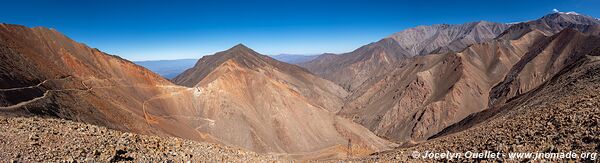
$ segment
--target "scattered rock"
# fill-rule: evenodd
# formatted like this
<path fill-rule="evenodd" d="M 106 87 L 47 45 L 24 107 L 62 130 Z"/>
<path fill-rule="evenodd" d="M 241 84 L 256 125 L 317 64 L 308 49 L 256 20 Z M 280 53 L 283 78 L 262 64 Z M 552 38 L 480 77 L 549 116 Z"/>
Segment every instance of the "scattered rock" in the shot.
<path fill-rule="evenodd" d="M 231 162 L 275 162 L 289 160 L 286 157 L 256 153 L 237 148 L 171 137 L 160 137 L 121 132 L 102 127 L 59 119 L 49 119 L 36 117 L 18 118 L 0 116 L 0 137 L 4 140 L 0 141 L 0 162 L 117 162 L 122 161 L 145 162 L 218 162 L 222 161 Z M 31 126 L 29 127 L 17 127 L 19 126 Z"/>

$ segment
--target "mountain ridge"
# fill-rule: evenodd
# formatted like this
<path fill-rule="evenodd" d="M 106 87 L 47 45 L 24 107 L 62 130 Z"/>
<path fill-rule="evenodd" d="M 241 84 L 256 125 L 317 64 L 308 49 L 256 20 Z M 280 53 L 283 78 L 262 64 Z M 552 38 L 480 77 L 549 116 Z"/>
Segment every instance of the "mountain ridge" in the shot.
<path fill-rule="evenodd" d="M 233 60 L 249 68 L 264 66 L 268 64 L 272 65 L 280 69 L 290 69 L 290 71 L 301 71 L 305 72 L 310 73 L 310 72 L 300 67 L 288 64 L 284 64 L 269 57 L 258 53 L 242 44 L 238 44 L 227 50 L 218 52 L 213 55 L 204 56 L 200 59 L 198 61 L 194 67 L 200 66 L 205 68 L 203 69 L 196 69 L 190 68 L 171 80 L 175 82 L 185 86 L 191 87 L 201 81 L 212 70 L 219 65 L 224 63 L 229 60 Z M 192 79 L 188 78 L 184 78 L 184 76 L 193 76 L 192 74 L 199 74 Z"/>

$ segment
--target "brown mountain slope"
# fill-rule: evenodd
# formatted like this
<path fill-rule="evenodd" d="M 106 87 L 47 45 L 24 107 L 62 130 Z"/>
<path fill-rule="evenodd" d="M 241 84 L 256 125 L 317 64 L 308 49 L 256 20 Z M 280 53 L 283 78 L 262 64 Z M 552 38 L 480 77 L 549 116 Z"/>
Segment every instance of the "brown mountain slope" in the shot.
<path fill-rule="evenodd" d="M 597 124 L 600 123 L 600 82 L 600 49 L 596 49 L 587 55 L 581 57 L 561 70 L 553 77 L 537 88 L 516 98 L 500 108 L 497 114 L 483 123 L 459 133 L 437 138 L 425 143 L 412 147 L 379 153 L 363 160 L 377 161 L 375 160 L 419 162 L 431 162 L 431 159 L 414 158 L 410 155 L 415 151 L 422 153 L 426 151 L 439 152 L 464 152 L 468 151 L 477 152 L 489 151 L 504 153 L 503 162 L 534 160 L 527 158 L 520 158 L 510 159 L 507 152 L 574 152 L 578 154 L 585 152 L 595 153 L 600 152 L 600 129 Z M 452 161 L 462 162 L 481 161 L 475 160 L 456 159 Z M 583 162 L 595 162 L 589 159 L 572 159 Z M 550 162 L 567 161 L 565 160 L 545 160 Z M 487 160 L 495 162 L 500 160 Z M 444 161 L 443 158 L 436 161 Z"/>
<path fill-rule="evenodd" d="M 499 82 L 510 69 L 533 44 L 545 36 L 537 32 L 532 32 L 517 40 L 497 40 L 473 45 L 461 52 L 420 56 L 406 59 L 401 66 L 380 77 L 374 78 L 376 84 L 369 87 L 362 87 L 353 92 L 348 98 L 348 102 L 338 114 L 349 117 L 362 124 L 379 135 L 393 140 L 402 142 L 423 140 L 472 113 L 486 109 L 488 93 L 492 86 Z"/>
<path fill-rule="evenodd" d="M 491 90 L 490 101 L 490 106 L 495 105 L 501 106 L 505 102 L 511 98 L 529 91 L 537 87 L 553 76 L 565 67 L 570 65 L 582 56 L 597 48 L 600 43 L 600 37 L 593 35 L 589 36 L 575 30 L 569 28 L 564 30 L 557 34 L 547 39 L 541 41 L 520 60 L 511 70 L 501 83 L 497 85 Z"/>
<path fill-rule="evenodd" d="M 187 70 L 173 79 L 173 82 L 183 86 L 192 87 L 206 85 L 220 76 L 214 75 L 209 77 L 210 73 L 216 71 L 219 66 L 226 65 L 225 63 L 234 63 L 243 68 L 255 71 L 259 71 L 266 77 L 283 77 L 279 80 L 285 84 L 290 84 L 293 90 L 308 98 L 308 101 L 322 107 L 327 110 L 336 111 L 340 109 L 342 104 L 341 99 L 347 96 L 347 92 L 335 84 L 317 77 L 306 70 L 300 67 L 275 60 L 265 55 L 262 55 L 252 50 L 241 44 L 239 44 L 226 51 L 220 52 L 214 55 L 205 56 L 199 60 L 195 66 Z M 271 70 L 277 71 L 271 75 Z"/>
<path fill-rule="evenodd" d="M 546 29 L 550 26 L 557 28 L 563 27 L 568 28 L 553 36 L 541 40 L 525 55 L 521 59 L 507 74 L 503 80 L 493 87 L 490 92 L 489 101 L 489 107 L 492 109 L 471 115 L 457 123 L 450 126 L 434 136 L 435 137 L 461 131 L 476 124 L 486 121 L 490 117 L 498 113 L 500 107 L 506 102 L 536 88 L 541 84 L 553 76 L 562 69 L 569 66 L 583 55 L 596 48 L 598 44 L 598 37 L 600 26 L 586 25 L 587 24 L 598 24 L 598 20 L 587 16 L 570 13 L 556 13 L 542 17 L 540 20 L 531 21 L 526 23 L 521 23 L 521 25 L 530 25 L 534 31 L 541 31 L 538 33 L 553 33 Z M 512 28 L 503 33 L 509 35 L 514 35 L 519 34 L 523 30 Z M 544 22 L 551 25 L 539 26 L 540 22 Z M 565 22 L 556 21 L 557 19 Z M 568 24 L 570 23 L 579 23 L 577 24 Z M 568 18 L 565 20 L 560 18 Z"/>
<path fill-rule="evenodd" d="M 305 155 L 315 151 L 324 150 L 321 152 L 333 154 L 342 149 L 350 138 L 357 147 L 363 149 L 358 154 L 385 149 L 390 145 L 387 141 L 380 139 L 365 128 L 348 120 L 336 116 L 334 112 L 341 107 L 341 101 L 346 92 L 338 86 L 328 81 L 319 78 L 299 67 L 280 62 L 259 54 L 241 44 L 230 49 L 211 56 L 206 56 L 199 60 L 196 66 L 174 79 L 173 81 L 194 86 L 201 95 L 193 99 L 196 110 L 192 113 L 185 113 L 192 118 L 204 118 L 211 123 L 197 128 L 201 132 L 209 133 L 224 143 L 264 152 L 284 152 Z M 187 81 L 198 81 L 195 85 Z M 212 70 L 208 73 L 204 73 L 205 69 Z M 332 157 L 324 155 L 318 157 Z"/>
<path fill-rule="evenodd" d="M 252 50 L 241 44 L 239 44 L 226 51 L 220 52 L 214 55 L 205 56 L 198 61 L 194 67 L 201 67 L 199 68 L 192 68 L 187 70 L 173 79 L 174 82 L 188 87 L 192 87 L 199 83 L 203 79 L 211 72 L 221 64 L 226 61 L 230 59 L 236 62 L 241 63 L 247 68 L 254 69 L 261 67 L 272 65 L 275 68 L 286 71 L 286 73 L 294 74 L 307 73 L 306 70 L 296 66 L 277 61 L 266 56 L 259 54 Z"/>
<path fill-rule="evenodd" d="M 128 61 L 109 55 L 75 42 L 54 30 L 39 27 L 31 28 L 16 25 L 0 24 L 0 113 L 14 115 L 48 115 L 105 126 L 116 129 L 131 131 L 148 134 L 169 135 L 166 131 L 149 126 L 146 122 L 142 108 L 143 101 L 161 93 L 166 87 L 173 86 L 170 82 L 147 70 Z M 182 137 L 191 138 L 193 134 L 185 132 L 176 134 Z"/>
<path fill-rule="evenodd" d="M 466 118 L 457 123 L 450 126 L 434 136 L 437 137 L 461 131 L 477 124 L 481 123 L 503 111 L 503 106 L 507 103 L 536 89 L 541 85 L 559 73 L 564 69 L 570 67 L 576 62 L 583 58 L 585 54 L 592 55 L 596 55 L 600 49 L 600 37 L 596 35 L 587 35 L 572 29 L 565 29 L 560 33 L 539 42 L 542 42 L 525 55 L 511 70 L 505 78 L 490 90 L 489 105 L 490 109 L 470 115 Z"/>

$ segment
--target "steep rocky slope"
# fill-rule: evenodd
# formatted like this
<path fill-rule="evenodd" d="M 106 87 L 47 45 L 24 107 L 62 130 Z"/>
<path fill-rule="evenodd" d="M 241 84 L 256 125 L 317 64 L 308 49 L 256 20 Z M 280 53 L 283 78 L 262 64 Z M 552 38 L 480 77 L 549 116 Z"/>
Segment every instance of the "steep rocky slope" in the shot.
<path fill-rule="evenodd" d="M 600 49 L 600 37 L 596 35 L 586 35 L 572 29 L 566 29 L 554 36 L 543 39 L 538 45 L 534 46 L 534 49 L 521 58 L 521 60 L 513 66 L 504 79 L 491 89 L 489 99 L 489 109 L 481 112 L 470 115 L 459 122 L 450 126 L 434 136 L 437 137 L 461 131 L 484 121 L 498 113 L 506 104 L 516 98 L 535 90 L 544 83 L 563 71 L 564 69 L 572 66 L 587 54 L 590 55 L 596 55 Z"/>
<path fill-rule="evenodd" d="M 104 162 L 123 161 L 146 162 L 180 161 L 221 162 L 225 161 L 244 162 L 283 161 L 287 158 L 270 155 L 259 154 L 236 148 L 225 147 L 217 144 L 204 143 L 178 138 L 141 135 L 112 130 L 102 127 L 59 119 L 31 118 L 13 118 L 0 116 L 0 149 L 4 149 L 0 154 L 0 161 L 5 162 L 81 162 Z"/>
<path fill-rule="evenodd" d="M 509 159 L 508 152 L 567 152 L 572 151 L 578 154 L 585 152 L 600 153 L 600 129 L 598 125 L 600 121 L 600 81 L 600 49 L 596 49 L 587 55 L 581 57 L 568 66 L 564 67 L 553 77 L 535 89 L 518 97 L 499 108 L 484 122 L 462 132 L 440 137 L 413 147 L 383 152 L 361 160 L 376 160 L 420 162 L 429 162 L 433 160 L 411 157 L 414 151 L 422 153 L 426 151 L 439 152 L 464 152 L 468 151 L 477 152 L 491 151 L 507 154 L 503 157 L 503 161 L 525 161 L 533 159 L 521 158 Z M 589 159 L 573 159 L 579 161 L 595 161 Z M 474 158 L 462 161 L 476 161 Z M 546 161 L 566 161 L 553 159 Z M 500 161 L 491 159 L 486 161 Z"/>
<path fill-rule="evenodd" d="M 37 115 L 57 117 L 90 123 L 116 129 L 148 134 L 167 135 L 178 135 L 191 139 L 195 133 L 187 131 L 179 133 L 170 132 L 159 128 L 155 128 L 146 123 L 143 106 L 144 101 L 172 87 L 177 87 L 168 81 L 144 68 L 122 59 L 104 53 L 74 41 L 54 30 L 40 27 L 30 28 L 16 25 L 0 24 L 0 114 L 11 115 Z"/>
<path fill-rule="evenodd" d="M 493 88 L 490 93 L 490 105 L 501 105 L 511 98 L 536 88 L 554 75 L 563 68 L 570 65 L 582 56 L 597 48 L 600 43 L 600 37 L 593 35 L 596 31 L 584 30 L 592 35 L 588 35 L 571 28 L 567 28 L 554 36 L 541 40 L 513 67 L 504 80 Z"/>
<path fill-rule="evenodd" d="M 173 80 L 177 83 L 196 89 L 203 95 L 192 100 L 197 106 L 193 112 L 182 112 L 187 115 L 194 115 L 190 118 L 203 118 L 211 121 L 209 125 L 197 127 L 199 131 L 209 133 L 225 144 L 238 145 L 255 151 L 296 153 L 301 155 L 316 151 L 323 150 L 322 153 L 332 154 L 343 149 L 349 140 L 363 149 L 358 155 L 388 148 L 390 144 L 386 141 L 377 137 L 365 128 L 346 119 L 336 116 L 334 112 L 342 106 L 342 97 L 347 93 L 338 86 L 330 82 L 317 77 L 300 67 L 280 62 L 258 53 L 242 45 L 238 45 L 230 49 L 210 56 L 206 56 L 199 60 L 195 67 L 188 70 Z M 324 154 L 317 157 L 329 157 Z"/>
<path fill-rule="evenodd" d="M 336 83 L 348 90 L 353 90 L 360 86 L 374 76 L 388 70 L 404 58 L 407 58 L 407 52 L 393 40 L 389 38 L 386 38 L 374 43 L 366 45 L 357 49 L 352 52 L 338 55 L 332 54 L 325 54 L 309 62 L 299 64 L 317 75 Z"/>

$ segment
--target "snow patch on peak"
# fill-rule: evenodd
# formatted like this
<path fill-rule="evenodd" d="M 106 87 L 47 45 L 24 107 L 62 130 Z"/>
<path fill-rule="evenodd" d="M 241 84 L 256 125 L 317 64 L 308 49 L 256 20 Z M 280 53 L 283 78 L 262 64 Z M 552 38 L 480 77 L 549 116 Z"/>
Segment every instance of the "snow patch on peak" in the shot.
<path fill-rule="evenodd" d="M 515 22 L 505 23 L 505 24 L 509 25 L 520 24 L 518 23 L 522 23 L 525 21 L 520 21 L 519 22 Z"/>
<path fill-rule="evenodd" d="M 555 13 L 561 14 L 572 15 L 581 15 L 578 13 L 573 11 L 567 12 L 562 12 L 557 9 L 555 9 L 551 10 Z"/>
<path fill-rule="evenodd" d="M 556 13 L 561 11 L 559 11 L 559 10 L 555 8 L 556 9 L 551 10 Z"/>
<path fill-rule="evenodd" d="M 582 15 L 578 13 L 573 11 L 569 11 L 571 12 L 556 12 L 554 13 L 569 15 Z"/>
<path fill-rule="evenodd" d="M 571 12 L 567 12 L 563 14 L 572 15 L 580 15 L 580 14 L 572 11 Z"/>

